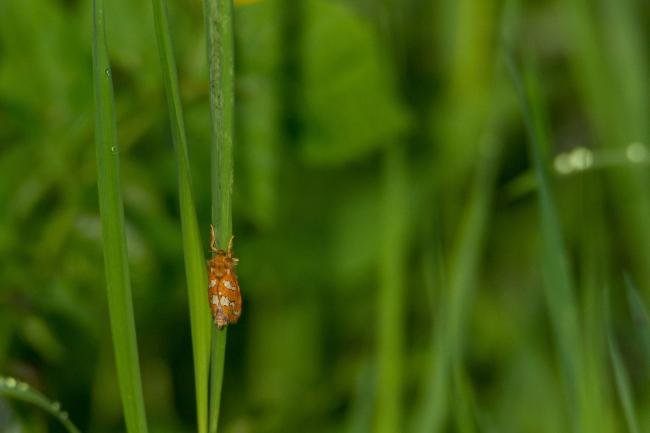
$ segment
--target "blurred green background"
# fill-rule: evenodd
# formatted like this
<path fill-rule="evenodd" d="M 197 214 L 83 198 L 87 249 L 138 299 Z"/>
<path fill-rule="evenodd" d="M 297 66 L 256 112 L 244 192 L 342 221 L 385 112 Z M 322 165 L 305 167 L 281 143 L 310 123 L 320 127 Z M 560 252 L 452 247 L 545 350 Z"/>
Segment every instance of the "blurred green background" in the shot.
<path fill-rule="evenodd" d="M 589 432 L 650 431 L 650 329 L 642 306 L 650 300 L 650 3 L 644 0 L 503 1 L 499 0 L 249 0 L 236 3 L 236 115 L 234 207 L 235 250 L 244 302 L 243 319 L 229 331 L 220 428 L 226 433 L 321 432 Z M 0 374 L 18 377 L 62 404 L 83 432 L 124 432 L 108 322 L 97 197 L 91 65 L 91 2 L 76 0 L 0 0 Z M 175 165 L 149 1 L 145 0 L 106 0 L 108 37 L 115 91 L 131 275 L 146 406 L 152 432 L 192 432 L 195 422 L 192 354 L 179 222 Z M 207 254 L 210 210 L 208 91 L 201 1 L 168 1 L 189 141 L 195 199 Z M 564 243 L 545 259 L 542 248 L 553 237 L 539 216 L 540 184 L 530 161 L 523 118 L 506 64 L 509 57 L 521 63 L 545 150 L 553 197 Z M 51 418 L 27 405 L 0 398 L 0 432 L 62 432 Z M 571 297 L 553 297 L 561 275 L 551 266 L 554 253 L 567 254 Z"/>

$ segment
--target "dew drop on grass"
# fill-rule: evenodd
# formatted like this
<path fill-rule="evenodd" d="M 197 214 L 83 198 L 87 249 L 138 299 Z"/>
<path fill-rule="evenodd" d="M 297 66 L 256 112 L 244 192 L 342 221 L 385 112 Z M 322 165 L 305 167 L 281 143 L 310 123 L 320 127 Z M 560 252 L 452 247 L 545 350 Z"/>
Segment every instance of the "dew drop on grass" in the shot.
<path fill-rule="evenodd" d="M 27 391 L 29 389 L 29 385 L 27 383 L 21 382 L 19 383 L 18 383 L 17 387 L 19 391 Z"/>
<path fill-rule="evenodd" d="M 17 381 L 13 378 L 7 378 L 6 381 L 6 386 L 10 388 L 14 388 L 17 384 Z"/>
<path fill-rule="evenodd" d="M 118 152 L 118 148 L 117 146 L 113 146 L 111 147 L 111 151 L 113 154 L 117 154 Z"/>
<path fill-rule="evenodd" d="M 111 76 L 111 70 L 110 68 L 106 68 L 105 70 L 105 74 L 107 78 L 110 78 Z"/>
<path fill-rule="evenodd" d="M 61 406 L 59 402 L 55 402 L 51 404 L 51 409 L 57 412 L 60 410 Z"/>
<path fill-rule="evenodd" d="M 66 412 L 61 412 L 60 415 L 61 418 L 65 420 L 69 419 L 68 418 L 68 413 Z"/>

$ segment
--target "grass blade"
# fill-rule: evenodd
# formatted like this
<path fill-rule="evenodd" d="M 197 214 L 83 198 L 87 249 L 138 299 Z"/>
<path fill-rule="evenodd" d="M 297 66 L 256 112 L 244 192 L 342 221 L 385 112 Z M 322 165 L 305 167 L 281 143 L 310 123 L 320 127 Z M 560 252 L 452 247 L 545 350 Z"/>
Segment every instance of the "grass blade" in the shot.
<path fill-rule="evenodd" d="M 404 313 L 406 270 L 406 251 L 407 245 L 406 232 L 408 228 L 407 212 L 408 204 L 408 171 L 405 152 L 398 144 L 393 144 L 385 153 L 383 170 L 384 186 L 383 233 L 381 245 L 378 304 L 377 347 L 377 398 L 375 432 L 380 433 L 389 433 L 401 430 L 402 414 L 402 385 L 404 322 Z"/>
<path fill-rule="evenodd" d="M 109 313 L 119 386 L 127 429 L 129 433 L 147 433 L 147 424 L 141 382 L 131 290 L 131 284 L 128 266 L 123 204 L 121 192 L 118 150 L 116 139 L 116 127 L 112 81 L 105 37 L 105 21 L 103 0 L 93 0 L 93 71 L 95 98 L 95 112 L 96 120 L 95 131 L 99 203 L 102 226 L 102 234 Z"/>
<path fill-rule="evenodd" d="M 484 137 L 482 152 L 471 197 L 465 210 L 451 261 L 447 290 L 443 298 L 444 305 L 438 313 L 439 320 L 435 322 L 434 343 L 435 361 L 427 381 L 423 402 L 416 415 L 413 431 L 418 433 L 443 431 L 444 423 L 448 411 L 449 381 L 454 374 L 462 371 L 461 361 L 462 336 L 463 324 L 468 301 L 470 297 L 481 255 L 483 240 L 490 214 L 490 210 L 501 145 L 498 138 L 497 122 L 502 119 L 504 107 L 497 107 L 493 116 L 494 120 L 490 125 L 493 129 Z M 457 373 L 453 383 L 458 396 L 459 390 L 461 398 L 467 395 L 459 387 L 463 385 L 458 382 L 459 375 Z"/>
<path fill-rule="evenodd" d="M 204 0 L 205 29 L 209 76 L 210 102 L 210 110 L 212 125 L 211 164 L 212 204 L 212 220 L 217 232 L 217 245 L 221 248 L 225 247 L 232 234 L 232 201 L 233 167 L 234 107 L 234 51 L 233 0 Z M 209 433 L 218 432 L 218 426 L 227 334 L 227 329 L 220 331 L 213 327 L 211 362 L 209 418 Z"/>
<path fill-rule="evenodd" d="M 646 371 L 650 373 L 650 318 L 644 303 L 634 282 L 629 274 L 624 274 L 625 284 L 629 307 L 632 315 L 633 320 L 636 326 L 638 342 L 640 342 L 643 352 L 643 356 L 645 363 Z"/>
<path fill-rule="evenodd" d="M 51 401 L 39 392 L 31 388 L 26 383 L 20 382 L 13 378 L 0 376 L 0 396 L 4 396 L 32 404 L 46 411 L 60 422 L 69 433 L 79 433 L 78 429 L 70 420 L 67 413 L 61 410 L 59 403 Z"/>
<path fill-rule="evenodd" d="M 609 296 L 609 291 L 605 289 L 605 318 L 607 329 L 607 336 L 609 351 L 616 387 L 627 425 L 630 433 L 640 433 L 636 415 L 633 394 L 629 378 L 612 329 L 610 317 Z M 626 275 L 626 283 L 628 283 L 628 279 Z"/>
<path fill-rule="evenodd" d="M 188 291 L 194 365 L 198 433 L 206 433 L 208 424 L 208 390 L 210 335 L 211 323 L 207 300 L 207 279 L 205 261 L 192 193 L 191 173 L 178 79 L 170 33 L 166 3 L 161 0 L 152 0 L 156 37 L 162 69 L 163 80 L 168 104 L 173 141 L 177 160 L 180 214 L 187 287 Z"/>
<path fill-rule="evenodd" d="M 548 307 L 557 345 L 569 401 L 570 408 L 569 413 L 573 415 L 573 431 L 578 432 L 585 431 L 585 385 L 583 376 L 581 343 L 577 306 L 569 268 L 569 264 L 561 232 L 559 219 L 551 189 L 543 150 L 548 148 L 548 140 L 543 122 L 538 93 L 538 84 L 532 66 L 526 68 L 526 88 L 522 82 L 521 76 L 510 54 L 506 56 L 506 60 L 519 101 L 529 138 L 528 142 L 530 159 L 534 169 L 538 187 L 542 242 L 542 263 L 544 284 Z"/>

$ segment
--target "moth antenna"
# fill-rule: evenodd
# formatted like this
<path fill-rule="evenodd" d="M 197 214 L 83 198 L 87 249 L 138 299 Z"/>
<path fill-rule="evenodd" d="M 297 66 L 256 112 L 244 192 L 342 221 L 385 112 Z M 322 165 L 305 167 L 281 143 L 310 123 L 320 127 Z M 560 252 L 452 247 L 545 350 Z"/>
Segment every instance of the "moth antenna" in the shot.
<path fill-rule="evenodd" d="M 210 227 L 210 234 L 211 238 L 210 243 L 210 247 L 211 251 L 216 253 L 218 250 L 216 246 L 216 238 L 214 225 L 211 224 Z"/>
<path fill-rule="evenodd" d="M 232 247 L 233 243 L 234 235 L 232 235 L 229 241 L 228 246 L 228 256 L 231 257 L 232 257 Z"/>

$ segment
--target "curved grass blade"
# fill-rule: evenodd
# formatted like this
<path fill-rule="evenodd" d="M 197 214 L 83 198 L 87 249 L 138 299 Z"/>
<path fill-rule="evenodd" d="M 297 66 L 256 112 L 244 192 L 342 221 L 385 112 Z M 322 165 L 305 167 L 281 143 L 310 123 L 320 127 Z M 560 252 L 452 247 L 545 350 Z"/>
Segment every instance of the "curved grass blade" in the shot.
<path fill-rule="evenodd" d="M 79 430 L 70 420 L 67 412 L 62 411 L 59 403 L 53 402 L 39 392 L 31 388 L 27 383 L 21 382 L 11 377 L 6 377 L 0 376 L 0 396 L 4 396 L 28 403 L 32 404 L 44 410 L 59 421 L 69 433 L 80 433 Z"/>
<path fill-rule="evenodd" d="M 212 220 L 217 232 L 217 245 L 223 249 L 232 235 L 232 201 L 233 167 L 234 107 L 234 51 L 233 0 L 204 0 L 204 7 L 206 42 L 209 75 L 210 103 L 210 110 L 212 125 L 211 164 L 212 204 Z M 218 432 L 218 426 L 227 334 L 227 329 L 219 331 L 213 327 L 210 376 L 209 433 Z"/>
<path fill-rule="evenodd" d="M 627 425 L 630 433 L 640 433 L 636 415 L 633 394 L 628 375 L 615 338 L 612 329 L 610 316 L 609 297 L 609 290 L 605 289 L 605 318 L 609 351 L 616 387 Z M 629 281 L 626 274 L 626 286 Z"/>
<path fill-rule="evenodd" d="M 99 202 L 102 225 L 102 234 L 109 313 L 119 386 L 127 429 L 129 433 L 147 433 L 147 424 L 141 382 L 136 334 L 131 291 L 131 285 L 128 266 L 123 204 L 121 192 L 118 150 L 116 139 L 116 127 L 112 81 L 105 37 L 105 21 L 103 0 L 93 0 L 93 69 L 96 125 L 95 130 Z"/>
<path fill-rule="evenodd" d="M 167 7 L 161 0 L 152 0 L 156 37 L 162 69 L 163 79 L 169 110 L 171 128 L 177 163 L 180 213 L 187 286 L 188 291 L 194 364 L 198 433 L 206 433 L 208 424 L 208 390 L 210 335 L 210 316 L 207 300 L 207 280 L 204 257 L 192 193 L 191 174 L 178 80 L 170 34 Z"/>
<path fill-rule="evenodd" d="M 644 303 L 634 282 L 629 274 L 624 275 L 625 284 L 629 307 L 632 315 L 633 320 L 636 326 L 637 333 L 637 337 L 641 345 L 643 352 L 646 370 L 650 373 L 650 317 Z"/>

